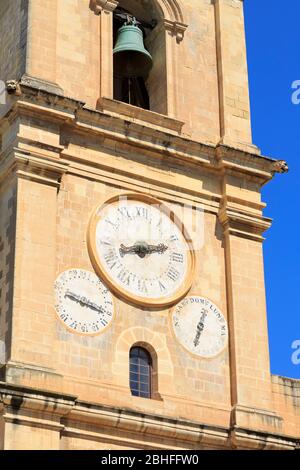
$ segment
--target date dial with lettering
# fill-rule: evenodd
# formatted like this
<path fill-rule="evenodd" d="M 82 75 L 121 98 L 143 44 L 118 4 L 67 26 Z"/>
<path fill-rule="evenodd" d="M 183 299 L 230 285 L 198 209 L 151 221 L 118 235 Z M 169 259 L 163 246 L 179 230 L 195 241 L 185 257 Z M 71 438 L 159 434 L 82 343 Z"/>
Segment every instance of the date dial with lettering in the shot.
<path fill-rule="evenodd" d="M 130 301 L 147 306 L 164 306 L 172 304 L 185 295 L 191 286 L 194 260 L 191 242 L 183 226 L 173 212 L 159 201 L 149 196 L 129 194 L 112 198 L 100 207 L 92 217 L 89 229 L 89 252 L 97 273 L 106 280 L 110 288 Z"/>
<path fill-rule="evenodd" d="M 112 295 L 108 289 L 95 274 L 84 270 L 77 269 L 73 269 L 64 272 L 59 275 L 55 283 L 55 289 L 56 311 L 59 318 L 70 331 L 83 335 L 95 335 L 101 333 L 111 324 L 114 314 L 114 309 Z"/>
<path fill-rule="evenodd" d="M 171 324 L 175 337 L 184 348 L 191 353 L 196 356 L 204 358 L 213 358 L 223 351 L 227 345 L 228 337 L 228 332 L 227 323 L 222 313 L 217 306 L 207 299 L 199 296 L 190 296 L 181 301 L 175 308 L 171 316 Z"/>

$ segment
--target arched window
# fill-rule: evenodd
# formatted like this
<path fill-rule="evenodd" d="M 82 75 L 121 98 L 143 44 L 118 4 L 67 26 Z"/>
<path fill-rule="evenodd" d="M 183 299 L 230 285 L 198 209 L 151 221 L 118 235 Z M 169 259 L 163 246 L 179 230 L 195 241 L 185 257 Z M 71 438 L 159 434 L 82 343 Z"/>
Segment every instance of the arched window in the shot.
<path fill-rule="evenodd" d="M 119 101 L 126 103 L 177 119 L 177 99 L 179 95 L 179 80 L 177 80 L 178 71 L 179 45 L 183 39 L 186 28 L 182 11 L 179 0 L 90 0 L 90 7 L 97 15 L 101 14 L 100 29 L 100 95 L 97 106 L 101 109 L 115 110 L 119 115 L 120 111 Z M 113 74 L 113 51 L 116 41 L 118 31 L 122 24 L 122 14 L 128 14 L 136 19 L 140 24 L 143 34 L 144 46 L 151 55 L 153 60 L 153 66 L 147 77 L 135 77 L 130 83 Z M 132 107 L 121 106 L 122 114 L 132 116 Z M 141 112 L 140 117 L 145 115 Z"/>
<path fill-rule="evenodd" d="M 147 398 L 152 398 L 152 360 L 151 356 L 147 350 L 143 348 L 138 346 L 133 346 L 130 351 L 129 365 L 130 385 L 131 393 L 132 395 Z"/>

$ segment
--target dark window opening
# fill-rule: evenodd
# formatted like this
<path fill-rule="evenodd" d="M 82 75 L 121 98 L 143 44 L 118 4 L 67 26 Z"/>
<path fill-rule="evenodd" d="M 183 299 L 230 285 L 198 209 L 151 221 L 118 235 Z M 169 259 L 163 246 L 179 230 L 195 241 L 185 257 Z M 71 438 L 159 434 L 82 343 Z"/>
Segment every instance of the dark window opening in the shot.
<path fill-rule="evenodd" d="M 151 398 L 152 377 L 152 360 L 151 356 L 148 351 L 143 348 L 139 347 L 133 347 L 130 351 L 130 371 L 129 369 L 130 377 L 130 387 L 132 395 L 141 397 L 146 398 Z"/>
<path fill-rule="evenodd" d="M 145 109 L 150 110 L 150 103 L 148 91 L 146 85 L 146 78 L 142 77 L 136 77 L 130 78 L 117 76 L 114 72 L 113 83 L 113 93 L 114 99 L 123 102 Z M 119 17 L 114 17 L 113 26 L 113 43 L 115 46 L 116 42 L 119 28 L 124 24 L 124 19 L 122 22 Z M 144 38 L 145 40 L 145 30 L 142 28 Z"/>
<path fill-rule="evenodd" d="M 120 101 L 145 109 L 150 110 L 149 100 L 149 96 L 145 84 L 143 77 L 129 78 L 123 78 L 114 76 L 114 99 Z"/>

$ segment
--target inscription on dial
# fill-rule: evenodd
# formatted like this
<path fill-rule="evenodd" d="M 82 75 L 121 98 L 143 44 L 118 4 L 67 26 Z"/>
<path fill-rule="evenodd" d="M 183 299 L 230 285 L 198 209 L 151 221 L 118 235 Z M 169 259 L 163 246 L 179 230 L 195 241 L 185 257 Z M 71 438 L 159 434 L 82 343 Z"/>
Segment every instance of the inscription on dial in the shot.
<path fill-rule="evenodd" d="M 101 209 L 98 214 L 99 218 L 95 230 L 97 256 L 105 273 L 112 283 L 136 297 L 152 299 L 166 298 L 172 296 L 181 286 L 187 275 L 189 254 L 189 247 L 179 227 L 156 205 L 152 205 L 141 201 L 129 200 L 124 201 L 120 200 L 110 204 Z"/>
<path fill-rule="evenodd" d="M 111 293 L 107 288 L 95 274 L 84 270 L 74 269 L 63 272 L 59 275 L 55 283 L 55 289 L 56 311 L 59 318 L 69 330 L 84 335 L 89 335 L 101 333 L 111 322 L 113 318 L 113 301 Z"/>
<path fill-rule="evenodd" d="M 218 308 L 210 301 L 202 297 L 194 296 L 186 298 L 178 304 L 172 313 L 172 326 L 174 333 L 180 344 L 190 352 L 200 357 L 209 358 L 216 356 L 226 347 L 228 339 L 228 332 L 226 320 Z"/>

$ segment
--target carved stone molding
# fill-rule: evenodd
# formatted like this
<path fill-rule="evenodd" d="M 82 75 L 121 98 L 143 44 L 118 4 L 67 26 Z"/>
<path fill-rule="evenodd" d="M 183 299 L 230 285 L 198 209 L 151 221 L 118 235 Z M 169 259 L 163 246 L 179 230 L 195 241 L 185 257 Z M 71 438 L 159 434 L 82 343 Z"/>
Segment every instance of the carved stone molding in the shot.
<path fill-rule="evenodd" d="M 178 1 L 170 0 L 157 0 L 158 6 L 162 12 L 163 20 L 163 24 L 166 30 L 171 33 L 171 35 L 176 37 L 177 42 L 181 42 L 184 36 L 185 31 L 187 28 L 187 24 L 184 23 L 184 19 L 182 11 Z M 119 1 L 117 0 L 90 0 L 90 9 L 97 15 L 101 14 L 102 11 L 112 12 L 118 7 Z"/>
<path fill-rule="evenodd" d="M 183 12 L 180 0 L 154 0 L 155 3 L 157 3 L 158 7 L 161 11 L 163 18 L 179 25 L 185 25 Z M 119 0 L 90 0 L 90 9 L 98 15 L 104 10 L 111 12 L 115 10 L 119 3 Z"/>
<path fill-rule="evenodd" d="M 179 42 L 183 40 L 185 32 L 188 26 L 186 24 L 175 21 L 165 20 L 163 22 L 166 31 L 170 32 L 172 36 L 176 37 L 176 41 Z"/>
<path fill-rule="evenodd" d="M 39 90 L 44 91 L 58 95 L 62 96 L 64 95 L 64 91 L 63 90 L 60 86 L 55 83 L 51 82 L 41 79 L 33 77 L 31 77 L 26 74 L 24 74 L 20 82 L 20 87 L 25 86 L 38 88 Z"/>
<path fill-rule="evenodd" d="M 270 433 L 247 429 L 236 426 L 232 429 L 230 439 L 233 448 L 247 450 L 245 449 L 258 450 L 293 450 L 297 448 L 297 441 L 294 439 L 284 435 Z"/>
<path fill-rule="evenodd" d="M 3 160 L 0 166 L 0 182 L 9 177 L 9 175 L 14 175 L 18 178 L 20 178 L 38 182 L 44 184 L 58 188 L 60 187 L 61 179 L 63 175 L 68 171 L 69 164 L 58 161 L 42 156 L 35 156 L 26 152 L 23 153 L 20 149 L 15 149 L 7 158 Z"/>
<path fill-rule="evenodd" d="M 155 0 L 158 5 L 162 11 L 165 19 L 168 19 L 174 22 L 180 23 L 184 24 L 186 22 L 184 20 L 183 9 L 181 4 L 181 0 Z"/>
<path fill-rule="evenodd" d="M 90 0 L 90 9 L 97 15 L 101 14 L 102 10 L 103 11 L 113 12 L 118 5 L 119 4 L 118 0 Z"/>
<path fill-rule="evenodd" d="M 260 242 L 264 241 L 262 234 L 266 231 L 271 227 L 272 219 L 264 217 L 248 212 L 242 212 L 229 207 L 223 206 L 219 212 L 219 220 L 223 227 L 224 231 L 232 235 L 239 236 L 244 238 L 248 238 Z"/>
<path fill-rule="evenodd" d="M 135 121 L 143 121 L 156 126 L 167 130 L 177 134 L 181 133 L 184 122 L 178 120 L 167 116 L 158 114 L 141 108 L 137 108 L 133 106 L 126 103 L 104 97 L 99 100 L 98 105 L 98 110 L 110 113 L 116 116 L 122 116 L 133 119 Z"/>
<path fill-rule="evenodd" d="M 269 157 L 262 156 L 261 154 L 256 152 L 254 146 L 252 152 L 220 144 L 216 148 L 216 167 L 222 168 L 226 171 L 234 171 L 251 174 L 256 177 L 262 185 L 272 179 L 275 173 L 284 173 L 288 171 L 288 167 L 286 162 L 280 160 L 276 160 Z"/>
<path fill-rule="evenodd" d="M 69 126 L 72 131 L 82 133 L 87 136 L 93 135 L 98 138 L 107 138 L 113 147 L 116 142 L 127 144 L 131 148 L 142 148 L 155 157 L 163 154 L 188 166 L 195 165 L 210 168 L 222 175 L 226 173 L 239 175 L 243 174 L 262 185 L 272 179 L 276 160 L 260 155 L 225 146 L 214 146 L 201 143 L 186 138 L 180 134 L 181 122 L 163 116 L 159 122 L 156 114 L 123 104 L 117 104 L 123 109 L 117 109 L 117 105 L 111 100 L 102 100 L 100 111 L 85 106 L 83 102 L 42 90 L 38 87 L 21 85 L 22 96 L 17 99 L 14 106 L 1 121 L 0 125 L 3 133 L 7 127 L 19 117 L 26 116 L 35 117 L 62 126 Z M 226 207 L 232 207 L 236 201 L 230 201 L 227 194 Z M 58 154 L 63 150 L 59 147 L 53 152 Z M 47 149 L 43 148 L 42 155 L 48 155 Z M 25 143 L 33 147 L 35 143 Z M 260 211 L 264 207 L 254 207 Z M 169 135 L 166 140 L 166 130 Z"/>
<path fill-rule="evenodd" d="M 210 448 L 263 449 L 295 449 L 299 444 L 299 439 L 293 436 L 288 436 L 283 433 L 277 432 L 272 433 L 235 425 L 231 428 L 215 425 L 210 425 L 183 419 L 176 419 L 151 413 L 144 413 L 131 409 L 124 409 L 81 401 L 74 395 L 59 393 L 20 385 L 16 385 L 0 382 L 0 409 L 4 423 L 13 423 L 17 426 L 48 429 L 58 433 L 62 433 L 65 437 L 69 435 L 87 439 L 95 439 L 98 433 L 102 438 L 105 428 L 110 439 L 128 443 L 131 438 L 136 446 L 136 439 L 140 436 L 146 446 L 148 437 L 151 437 L 150 448 L 161 449 L 160 442 L 163 437 L 165 441 L 162 449 L 166 449 L 166 442 L 170 446 L 176 443 L 180 445 L 192 444 L 193 446 Z M 276 417 L 271 415 L 271 420 Z"/>
<path fill-rule="evenodd" d="M 2 382 L 0 384 L 0 408 L 2 412 L 4 423 L 15 423 L 16 419 L 16 411 L 17 409 L 18 424 L 28 426 L 44 428 L 60 432 L 64 426 L 60 423 L 60 419 L 69 413 L 75 402 L 76 396 L 59 394 L 54 392 L 36 390 L 26 387 L 12 385 Z"/>

